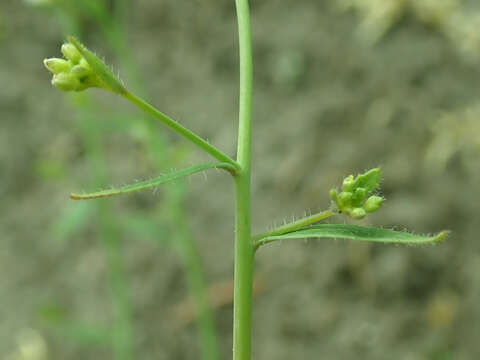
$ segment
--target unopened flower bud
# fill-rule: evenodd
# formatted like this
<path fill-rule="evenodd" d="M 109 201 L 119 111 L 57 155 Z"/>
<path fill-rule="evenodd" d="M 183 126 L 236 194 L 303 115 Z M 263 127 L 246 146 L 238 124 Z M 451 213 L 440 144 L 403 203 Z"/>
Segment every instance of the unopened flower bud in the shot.
<path fill-rule="evenodd" d="M 366 215 L 366 213 L 364 209 L 362 208 L 353 208 L 349 213 L 350 216 L 355 219 L 363 219 Z"/>
<path fill-rule="evenodd" d="M 78 64 L 82 58 L 81 54 L 74 45 L 69 43 L 66 43 L 62 45 L 61 50 L 62 54 L 69 60 L 74 64 Z"/>
<path fill-rule="evenodd" d="M 331 199 L 336 203 L 338 203 L 338 193 L 336 189 L 331 189 L 329 193 Z"/>
<path fill-rule="evenodd" d="M 64 91 L 81 91 L 93 87 L 106 89 L 115 93 L 125 95 L 127 91 L 121 81 L 101 59 L 88 49 L 76 39 L 70 36 L 67 43 L 62 45 L 61 51 L 67 60 L 59 59 L 48 59 L 44 61 L 45 67 L 54 74 L 51 84 Z"/>
<path fill-rule="evenodd" d="M 373 196 L 369 197 L 365 203 L 364 206 L 365 211 L 370 213 L 373 212 L 377 211 L 381 206 L 384 200 L 382 197 L 373 195 L 375 196 Z"/>
<path fill-rule="evenodd" d="M 85 77 L 91 74 L 92 73 L 91 69 L 82 65 L 76 65 L 71 69 L 71 73 L 80 78 Z"/>
<path fill-rule="evenodd" d="M 52 85 L 63 91 L 78 91 L 81 84 L 77 77 L 71 74 L 67 73 L 61 73 L 54 75 L 54 76 L 52 80 Z"/>
<path fill-rule="evenodd" d="M 47 69 L 52 73 L 54 74 L 58 74 L 63 72 L 67 72 L 70 70 L 70 66 L 69 62 L 63 59 L 55 58 L 51 58 L 47 59 L 44 59 L 44 64 Z"/>
<path fill-rule="evenodd" d="M 339 205 L 341 207 L 349 206 L 351 204 L 352 194 L 351 192 L 342 192 L 338 195 Z"/>
<path fill-rule="evenodd" d="M 353 190 L 352 187 L 355 182 L 354 179 L 353 175 L 350 175 L 343 180 L 342 189 L 345 191 L 349 191 Z"/>
<path fill-rule="evenodd" d="M 352 199 L 354 206 L 360 206 L 363 202 L 367 195 L 366 189 L 361 187 L 357 188 L 356 188 L 353 194 Z"/>

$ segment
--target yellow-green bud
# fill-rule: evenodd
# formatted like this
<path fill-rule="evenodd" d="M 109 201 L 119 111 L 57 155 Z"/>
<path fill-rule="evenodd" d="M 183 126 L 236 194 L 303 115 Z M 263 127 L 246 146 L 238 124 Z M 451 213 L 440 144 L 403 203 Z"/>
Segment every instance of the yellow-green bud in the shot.
<path fill-rule="evenodd" d="M 336 189 L 331 189 L 329 193 L 331 199 L 336 203 L 338 203 L 338 193 Z"/>
<path fill-rule="evenodd" d="M 365 203 L 364 206 L 365 211 L 371 213 L 377 211 L 381 206 L 384 200 L 382 197 L 373 195 L 375 196 L 373 196 L 369 197 Z"/>
<path fill-rule="evenodd" d="M 343 180 L 342 189 L 345 191 L 349 191 L 353 190 L 352 187 L 355 182 L 353 175 L 350 175 Z"/>
<path fill-rule="evenodd" d="M 82 58 L 81 54 L 74 45 L 69 43 L 66 43 L 62 45 L 61 50 L 62 54 L 69 60 L 74 64 L 78 64 Z"/>
<path fill-rule="evenodd" d="M 363 202 L 367 195 L 366 189 L 361 187 L 357 188 L 356 188 L 354 192 L 352 197 L 352 201 L 354 206 L 360 206 Z"/>
<path fill-rule="evenodd" d="M 75 47 L 77 51 L 81 53 L 82 57 L 85 59 L 92 71 L 95 76 L 96 80 L 94 80 L 95 84 L 89 86 L 95 86 L 99 87 L 104 88 L 118 94 L 124 94 L 126 91 L 126 89 L 118 78 L 111 70 L 99 57 L 89 50 L 81 43 L 74 37 L 71 36 L 67 38 L 71 45 Z"/>
<path fill-rule="evenodd" d="M 351 201 L 352 197 L 352 193 L 350 192 L 341 192 L 338 196 L 338 204 L 340 208 L 347 206 L 350 206 Z M 341 208 L 340 210 L 342 210 Z"/>
<path fill-rule="evenodd" d="M 379 209 L 383 202 L 383 198 L 379 196 L 369 196 L 374 190 L 378 188 L 381 178 L 381 171 L 379 168 L 375 168 L 363 173 L 359 174 L 355 177 L 354 175 L 350 175 L 344 178 L 342 186 L 342 191 L 338 194 L 336 190 L 330 190 L 330 196 L 334 201 L 338 208 L 338 212 L 346 214 L 355 219 L 361 219 L 365 217 L 366 213 L 373 212 Z"/>
<path fill-rule="evenodd" d="M 71 74 L 67 73 L 61 73 L 54 75 L 54 76 L 52 80 L 52 85 L 63 91 L 78 91 L 81 85 L 79 79 L 75 76 Z"/>
<path fill-rule="evenodd" d="M 364 209 L 362 208 L 353 208 L 349 213 L 350 216 L 355 219 L 363 219 L 366 215 L 366 213 Z"/>
<path fill-rule="evenodd" d="M 48 59 L 44 59 L 44 64 L 47 69 L 52 73 L 54 74 L 58 74 L 63 72 L 67 72 L 69 71 L 71 66 L 70 66 L 69 62 L 63 59 L 55 58 L 50 58 Z"/>
<path fill-rule="evenodd" d="M 71 70 L 71 74 L 72 74 L 80 78 L 82 78 L 92 74 L 92 72 L 90 68 L 79 64 L 80 65 L 75 65 Z"/>
<path fill-rule="evenodd" d="M 62 44 L 61 51 L 67 60 L 59 59 L 45 59 L 44 63 L 48 70 L 54 74 L 51 84 L 64 91 L 81 91 L 93 87 L 106 89 L 118 94 L 126 94 L 127 91 L 121 82 L 104 62 L 77 40 L 73 37 L 68 37 L 69 42 Z"/>
<path fill-rule="evenodd" d="M 87 68 L 93 71 L 87 60 L 83 57 L 82 58 L 80 61 L 78 65 L 79 65 L 83 67 Z"/>

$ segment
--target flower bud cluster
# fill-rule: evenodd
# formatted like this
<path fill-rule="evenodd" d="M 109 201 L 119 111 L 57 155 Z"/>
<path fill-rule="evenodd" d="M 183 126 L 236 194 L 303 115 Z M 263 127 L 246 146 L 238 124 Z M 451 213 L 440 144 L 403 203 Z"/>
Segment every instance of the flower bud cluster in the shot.
<path fill-rule="evenodd" d="M 72 43 L 66 43 L 61 46 L 61 51 L 65 58 L 66 59 L 54 58 L 45 59 L 44 62 L 45 67 L 53 74 L 52 85 L 63 91 L 81 91 L 91 87 L 96 87 L 105 88 L 105 85 L 92 69 L 87 61 Z"/>
<path fill-rule="evenodd" d="M 361 219 L 365 217 L 367 213 L 371 213 L 377 211 L 381 206 L 384 200 L 382 197 L 375 195 L 371 195 L 373 191 L 378 188 L 381 178 L 381 170 L 377 167 L 355 177 L 351 175 L 345 178 L 343 182 L 342 189 L 340 193 L 335 189 L 330 190 L 330 196 L 338 208 L 339 212 L 344 213 L 355 219 Z"/>

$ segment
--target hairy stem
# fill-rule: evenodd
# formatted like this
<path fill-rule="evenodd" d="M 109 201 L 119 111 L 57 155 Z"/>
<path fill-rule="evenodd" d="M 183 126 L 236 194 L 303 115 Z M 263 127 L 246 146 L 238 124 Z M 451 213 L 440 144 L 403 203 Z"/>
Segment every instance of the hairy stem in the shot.
<path fill-rule="evenodd" d="M 240 86 L 238 142 L 237 161 L 242 169 L 235 175 L 236 199 L 236 232 L 234 256 L 235 256 L 234 281 L 234 317 L 233 340 L 233 360 L 251 360 L 251 354 L 252 290 L 253 286 L 254 251 L 251 236 L 251 196 L 250 192 L 251 172 L 251 132 L 253 73 L 250 21 L 248 0 L 236 0 L 236 7 L 238 22 L 240 57 Z"/>
<path fill-rule="evenodd" d="M 303 218 L 293 222 L 285 224 L 270 231 L 256 235 L 252 239 L 255 244 L 261 239 L 267 237 L 285 234 L 286 233 L 292 232 L 310 225 L 323 220 L 338 213 L 330 210 L 326 210 Z"/>
<path fill-rule="evenodd" d="M 218 160 L 231 164 L 234 168 L 239 169 L 239 164 L 232 159 L 227 155 L 217 148 L 210 144 L 205 140 L 155 108 L 142 99 L 127 91 L 123 96 L 128 100 L 144 111 L 155 117 L 167 126 L 187 139 Z"/>

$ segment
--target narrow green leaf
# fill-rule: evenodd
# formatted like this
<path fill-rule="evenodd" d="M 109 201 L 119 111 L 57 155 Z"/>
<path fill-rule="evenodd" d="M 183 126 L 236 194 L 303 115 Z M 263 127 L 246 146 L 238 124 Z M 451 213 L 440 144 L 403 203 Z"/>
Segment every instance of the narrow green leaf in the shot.
<path fill-rule="evenodd" d="M 448 231 L 443 231 L 433 236 L 416 235 L 411 233 L 373 227 L 366 227 L 354 225 L 340 224 L 320 224 L 289 233 L 276 236 L 270 236 L 257 240 L 254 245 L 258 247 L 265 244 L 279 240 L 288 239 L 323 238 L 338 238 L 355 240 L 373 242 L 389 243 L 415 245 L 424 244 L 430 244 L 439 242 L 446 238 Z"/>
<path fill-rule="evenodd" d="M 212 168 L 221 168 L 230 171 L 235 171 L 234 167 L 229 163 L 215 162 L 211 162 L 192 166 L 184 169 L 160 176 L 156 178 L 128 185 L 118 188 L 114 188 L 86 194 L 70 194 L 70 198 L 74 200 L 85 200 L 108 197 L 121 195 L 139 191 L 152 188 L 162 184 L 182 178 Z"/>

